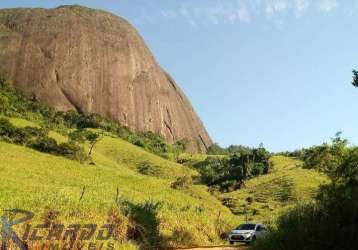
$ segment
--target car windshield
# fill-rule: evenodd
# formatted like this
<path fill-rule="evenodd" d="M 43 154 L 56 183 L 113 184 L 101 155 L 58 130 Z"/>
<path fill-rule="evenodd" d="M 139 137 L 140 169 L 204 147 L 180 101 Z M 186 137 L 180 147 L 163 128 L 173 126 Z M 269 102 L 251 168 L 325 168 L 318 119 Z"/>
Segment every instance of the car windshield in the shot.
<path fill-rule="evenodd" d="M 254 230 L 256 225 L 257 224 L 243 224 L 239 226 L 235 229 L 238 230 Z"/>

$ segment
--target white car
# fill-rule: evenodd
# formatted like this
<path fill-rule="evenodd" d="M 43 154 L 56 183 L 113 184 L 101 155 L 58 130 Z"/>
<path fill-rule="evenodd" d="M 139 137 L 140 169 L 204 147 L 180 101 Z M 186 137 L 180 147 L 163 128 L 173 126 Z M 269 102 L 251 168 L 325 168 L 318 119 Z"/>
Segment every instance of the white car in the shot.
<path fill-rule="evenodd" d="M 252 223 L 248 223 L 246 224 L 242 224 L 236 228 L 232 230 L 229 234 L 229 238 L 230 244 L 234 244 L 236 242 L 252 243 L 253 242 L 257 239 L 262 238 L 267 232 L 266 228 L 265 226 L 261 224 Z"/>

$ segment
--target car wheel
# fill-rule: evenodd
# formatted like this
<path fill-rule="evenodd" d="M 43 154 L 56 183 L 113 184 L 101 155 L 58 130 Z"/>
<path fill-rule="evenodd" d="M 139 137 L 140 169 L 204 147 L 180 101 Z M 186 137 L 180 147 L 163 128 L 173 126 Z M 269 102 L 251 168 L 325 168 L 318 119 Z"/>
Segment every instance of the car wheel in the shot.
<path fill-rule="evenodd" d="M 233 245 L 235 243 L 232 241 L 230 241 L 230 244 Z"/>
<path fill-rule="evenodd" d="M 251 240 L 250 244 L 253 244 L 256 240 L 256 236 L 254 235 Z"/>

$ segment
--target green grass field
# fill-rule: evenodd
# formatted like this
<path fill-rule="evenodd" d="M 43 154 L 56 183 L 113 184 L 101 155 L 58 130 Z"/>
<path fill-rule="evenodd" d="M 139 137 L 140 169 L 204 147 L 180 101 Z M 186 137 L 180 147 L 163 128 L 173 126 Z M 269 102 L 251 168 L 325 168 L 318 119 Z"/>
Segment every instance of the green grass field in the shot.
<path fill-rule="evenodd" d="M 271 162 L 273 169 L 271 173 L 248 181 L 245 188 L 237 191 L 220 195 L 219 199 L 207 191 L 208 187 L 201 185 L 190 185 L 188 189 L 177 190 L 170 187 L 171 183 L 181 176 L 197 176 L 197 172 L 189 167 L 164 159 L 116 137 L 109 134 L 96 144 L 92 157 L 95 164 L 84 164 L 64 158 L 38 152 L 28 148 L 0 141 L 0 204 L 1 208 L 20 208 L 32 211 L 36 214 L 35 222 L 41 222 L 49 211 L 59 212 L 58 220 L 67 225 L 73 223 L 105 223 L 114 211 L 120 211 L 121 205 L 117 200 L 125 200 L 135 205 L 142 204 L 146 202 L 159 203 L 155 219 L 158 223 L 158 233 L 165 247 L 221 244 L 220 234 L 244 221 L 246 200 L 250 196 L 253 201 L 248 210 L 250 220 L 263 221 L 273 221 L 278 214 L 298 201 L 310 199 L 319 185 L 327 180 L 324 176 L 312 170 L 301 169 L 300 162 L 284 157 L 272 157 Z M 19 118 L 11 118 L 10 120 L 15 126 L 22 127 L 39 125 Z M 117 242 L 119 249 L 137 249 L 134 242 Z M 67 141 L 67 138 L 52 130 L 48 135 L 60 142 Z M 149 175 L 140 173 L 140 167 L 144 164 L 153 168 Z M 205 155 L 191 155 L 193 162 L 205 159 Z M 231 199 L 231 207 L 224 206 L 220 199 Z M 143 218 L 149 222 L 154 218 Z"/>
<path fill-rule="evenodd" d="M 134 204 L 139 204 L 149 201 L 160 204 L 157 216 L 160 234 L 165 241 L 166 246 L 177 246 L 207 244 L 216 244 L 221 242 L 217 231 L 219 226 L 223 225 L 229 228 L 238 222 L 228 209 L 206 191 L 207 187 L 199 185 L 192 185 L 186 190 L 177 190 L 170 188 L 170 184 L 178 177 L 185 175 L 197 175 L 195 171 L 187 167 L 164 159 L 118 138 L 107 136 L 96 145 L 93 154 L 95 165 L 83 164 L 64 158 L 38 152 L 22 146 L 0 142 L 0 174 L 1 178 L 0 187 L 0 207 L 5 208 L 20 208 L 32 211 L 36 214 L 36 218 L 39 223 L 46 211 L 56 211 L 60 213 L 58 220 L 65 224 L 76 223 L 105 223 L 111 210 L 118 209 L 116 201 L 118 188 L 119 198 L 127 200 Z M 144 162 L 156 168 L 156 176 L 150 176 L 139 174 L 136 167 Z M 35 126 L 32 123 L 19 119 L 10 119 L 15 126 Z M 65 140 L 62 136 L 52 131 L 52 136 L 58 140 Z M 85 188 L 83 199 L 79 201 L 84 186 Z M 205 227 L 205 234 L 201 231 Z"/>
<path fill-rule="evenodd" d="M 248 220 L 256 222 L 264 222 L 270 224 L 274 223 L 278 215 L 298 202 L 306 202 L 311 200 L 320 185 L 328 182 L 328 179 L 325 175 L 314 170 L 303 169 L 301 161 L 282 156 L 275 156 L 270 159 L 272 169 L 269 174 L 257 177 L 246 182 L 246 187 L 234 192 L 225 194 L 220 197 L 228 202 L 234 214 L 238 215 L 243 221 L 247 216 Z"/>

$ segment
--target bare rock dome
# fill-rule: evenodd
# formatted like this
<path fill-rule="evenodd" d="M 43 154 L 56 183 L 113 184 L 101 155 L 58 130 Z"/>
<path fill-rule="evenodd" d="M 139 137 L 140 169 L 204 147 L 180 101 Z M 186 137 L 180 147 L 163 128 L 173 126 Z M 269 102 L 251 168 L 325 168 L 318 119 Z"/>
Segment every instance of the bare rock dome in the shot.
<path fill-rule="evenodd" d="M 55 9 L 0 9 L 0 71 L 5 72 L 12 78 L 13 83 L 27 95 L 35 96 L 46 103 L 53 106 L 59 110 L 76 110 L 80 112 L 92 112 L 101 114 L 137 131 L 152 131 L 160 134 L 170 143 L 183 139 L 188 139 L 190 151 L 205 151 L 212 143 L 208 133 L 186 97 L 175 82 L 158 64 L 141 37 L 133 27 L 124 19 L 104 11 L 95 10 L 79 6 L 62 6 Z"/>

